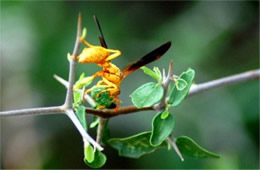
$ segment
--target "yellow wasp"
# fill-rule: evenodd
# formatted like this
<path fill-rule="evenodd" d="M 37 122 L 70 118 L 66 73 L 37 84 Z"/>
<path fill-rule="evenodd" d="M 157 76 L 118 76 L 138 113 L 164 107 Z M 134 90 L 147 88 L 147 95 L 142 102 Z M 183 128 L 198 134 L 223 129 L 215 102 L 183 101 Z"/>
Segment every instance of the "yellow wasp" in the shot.
<path fill-rule="evenodd" d="M 171 47 L 171 41 L 167 42 L 146 55 L 137 61 L 129 65 L 121 71 L 117 66 L 111 63 L 111 60 L 121 55 L 120 50 L 108 49 L 101 29 L 100 25 L 96 17 L 94 16 L 95 21 L 101 34 L 100 40 L 101 46 L 96 46 L 92 45 L 82 38 L 79 40 L 86 45 L 86 46 L 80 54 L 80 55 L 76 57 L 79 63 L 94 63 L 103 68 L 103 70 L 97 72 L 86 80 L 84 81 L 90 81 L 99 76 L 103 78 L 98 83 L 91 88 L 85 91 L 85 93 L 89 93 L 95 88 L 105 88 L 105 90 L 100 92 L 109 92 L 110 97 L 114 98 L 112 102 L 117 102 L 115 110 L 119 109 L 120 101 L 118 96 L 120 93 L 120 86 L 123 79 L 128 75 L 134 71 L 145 65 L 158 59 Z"/>

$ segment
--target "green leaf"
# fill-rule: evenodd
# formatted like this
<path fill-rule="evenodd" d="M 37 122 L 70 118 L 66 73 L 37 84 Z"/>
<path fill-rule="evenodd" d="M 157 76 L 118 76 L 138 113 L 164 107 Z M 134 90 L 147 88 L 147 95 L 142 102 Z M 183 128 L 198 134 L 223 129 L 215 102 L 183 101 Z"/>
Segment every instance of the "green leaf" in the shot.
<path fill-rule="evenodd" d="M 90 144 L 86 144 L 86 146 L 84 146 L 84 158 L 88 163 L 92 163 L 93 162 L 95 157 L 95 153 L 93 148 Z"/>
<path fill-rule="evenodd" d="M 161 78 L 162 80 L 162 75 L 158 67 L 154 67 L 153 70 L 158 76 L 159 78 L 158 82 Z"/>
<path fill-rule="evenodd" d="M 136 89 L 130 96 L 134 105 L 139 108 L 146 106 L 151 106 L 159 102 L 163 96 L 163 91 L 164 91 L 162 86 L 157 84 L 153 82 L 149 82 Z"/>
<path fill-rule="evenodd" d="M 74 99 L 74 104 L 76 105 L 77 104 L 81 104 L 82 103 L 81 100 L 82 102 L 81 97 L 81 92 L 77 91 L 76 92 L 75 91 L 73 95 Z"/>
<path fill-rule="evenodd" d="M 163 112 L 154 116 L 152 123 L 152 134 L 150 138 L 150 141 L 151 145 L 156 146 L 160 145 L 172 132 L 175 123 L 173 118 L 171 114 L 170 115 L 169 113 L 167 117 L 163 119 L 161 118 L 163 113 Z"/>
<path fill-rule="evenodd" d="M 81 75 L 78 81 L 76 81 L 74 85 L 74 89 L 78 90 L 79 89 L 83 89 L 81 88 L 85 87 L 89 86 L 92 82 L 94 78 L 91 76 L 87 77 L 83 77 L 86 75 L 82 74 Z"/>
<path fill-rule="evenodd" d="M 187 87 L 187 83 L 184 79 L 180 78 L 178 78 L 175 83 L 175 85 L 177 89 L 177 90 L 181 91 L 185 89 Z"/>
<path fill-rule="evenodd" d="M 162 112 L 161 117 L 161 119 L 166 119 L 168 117 L 169 113 L 168 109 L 166 109 L 166 110 Z"/>
<path fill-rule="evenodd" d="M 87 29 L 84 27 L 82 31 L 81 38 L 84 39 L 85 39 L 85 38 L 87 34 Z"/>
<path fill-rule="evenodd" d="M 79 106 L 75 108 L 76 114 L 81 123 L 85 130 L 87 130 L 87 123 L 86 118 L 85 107 L 83 105 L 79 105 Z"/>
<path fill-rule="evenodd" d="M 98 117 L 94 115 L 93 117 L 93 121 L 90 125 L 90 128 L 92 128 L 96 127 L 99 123 L 99 118 Z"/>
<path fill-rule="evenodd" d="M 180 78 L 184 80 L 187 84 L 187 85 L 184 89 L 180 90 L 177 89 L 175 85 L 174 87 L 170 89 L 169 96 L 169 101 L 168 103 L 172 106 L 176 106 L 180 104 L 184 99 L 188 93 L 191 86 L 192 85 L 195 74 L 194 70 L 190 69 L 186 70 L 188 71 L 182 73 L 180 76 Z"/>
<path fill-rule="evenodd" d="M 79 80 L 79 81 L 83 80 L 85 77 L 85 73 L 84 72 L 80 75 Z"/>
<path fill-rule="evenodd" d="M 154 67 L 153 71 L 147 67 L 144 66 L 140 68 L 144 71 L 144 73 L 150 76 L 156 80 L 159 81 L 161 80 L 161 73 L 157 67 Z"/>
<path fill-rule="evenodd" d="M 119 151 L 119 155 L 122 156 L 132 158 L 138 158 L 142 156 L 143 155 L 153 152 L 157 149 L 161 147 L 167 147 L 167 143 L 166 142 L 162 143 L 162 145 L 154 147 L 155 146 L 150 145 L 149 139 L 151 135 L 151 132 L 149 131 L 147 132 L 143 132 L 139 134 L 125 138 L 113 138 L 108 141 L 109 145 L 115 149 Z"/>
<path fill-rule="evenodd" d="M 84 162 L 90 167 L 93 168 L 100 168 L 105 164 L 107 159 L 105 155 L 101 152 L 97 150 L 95 152 L 94 158 L 95 158 L 91 163 L 89 162 L 84 158 Z"/>
<path fill-rule="evenodd" d="M 176 139 L 176 144 L 178 147 L 181 153 L 182 153 L 189 156 L 196 158 L 220 158 L 220 156 L 212 152 L 208 151 L 200 146 L 194 141 L 190 138 L 186 136 L 182 136 Z"/>

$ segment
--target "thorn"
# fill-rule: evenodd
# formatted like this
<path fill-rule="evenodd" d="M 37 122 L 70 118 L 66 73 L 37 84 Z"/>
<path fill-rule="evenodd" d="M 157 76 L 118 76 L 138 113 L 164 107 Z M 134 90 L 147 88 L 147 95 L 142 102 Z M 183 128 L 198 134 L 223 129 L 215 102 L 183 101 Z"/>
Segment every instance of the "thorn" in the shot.
<path fill-rule="evenodd" d="M 173 74 L 173 61 L 171 59 L 169 66 L 169 68 L 167 78 L 171 78 Z"/>
<path fill-rule="evenodd" d="M 181 160 L 182 161 L 184 161 L 184 159 L 180 151 L 179 150 L 177 145 L 176 144 L 175 140 L 170 136 L 169 135 L 168 139 L 170 142 L 173 148 Z"/>
<path fill-rule="evenodd" d="M 68 88 L 69 84 L 67 81 L 55 74 L 52 76 L 59 82 L 67 88 Z"/>
<path fill-rule="evenodd" d="M 166 79 L 166 73 L 164 68 L 163 70 L 163 81 L 167 80 Z"/>
<path fill-rule="evenodd" d="M 82 25 L 82 17 L 80 11 L 78 15 L 77 29 L 77 37 L 81 37 L 80 36 L 82 32 L 81 33 Z"/>
<path fill-rule="evenodd" d="M 79 12 L 78 17 L 78 27 L 81 27 L 82 19 L 81 12 Z"/>

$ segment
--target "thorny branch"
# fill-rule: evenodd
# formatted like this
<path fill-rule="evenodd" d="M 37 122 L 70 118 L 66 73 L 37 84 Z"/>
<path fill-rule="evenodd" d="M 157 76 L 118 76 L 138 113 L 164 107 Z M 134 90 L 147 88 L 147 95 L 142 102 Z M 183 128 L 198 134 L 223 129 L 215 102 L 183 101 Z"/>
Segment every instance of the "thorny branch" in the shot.
<path fill-rule="evenodd" d="M 24 109 L 20 110 L 8 111 L 0 112 L 0 118 L 9 116 L 24 115 L 33 115 L 31 114 L 37 115 L 41 114 L 60 113 L 66 113 L 66 114 L 71 120 L 79 131 L 84 141 L 86 141 L 90 143 L 96 148 L 100 151 L 104 149 L 94 140 L 89 135 L 85 130 L 78 119 L 73 110 L 72 104 L 73 102 L 73 88 L 75 76 L 75 68 L 76 62 L 75 57 L 72 58 L 75 58 L 70 60 L 69 75 L 69 82 L 62 82 L 67 84 L 67 91 L 65 101 L 63 105 L 61 106 L 48 107 L 38 108 Z M 80 43 L 79 36 L 80 38 L 82 30 L 81 19 L 81 14 L 79 14 L 78 19 L 77 30 L 76 39 L 72 56 L 77 56 L 79 51 Z"/>
<path fill-rule="evenodd" d="M 62 106 L 65 110 L 66 113 L 72 121 L 79 131 L 83 138 L 83 141 L 86 141 L 90 143 L 96 148 L 100 151 L 104 149 L 93 139 L 89 135 L 85 130 L 75 114 L 73 110 L 72 103 L 73 105 L 73 89 L 75 77 L 75 75 L 76 67 L 75 69 L 76 63 L 76 57 L 74 56 L 78 56 L 80 44 L 80 38 L 82 31 L 82 21 L 81 14 L 79 14 L 78 19 L 77 30 L 76 39 L 72 56 L 73 56 L 73 59 L 70 60 L 69 80 L 68 85 L 66 97 L 64 105 Z"/>
<path fill-rule="evenodd" d="M 252 80 L 259 80 L 260 76 L 260 69 L 256 70 L 253 70 L 238 74 L 222 78 L 204 83 L 199 84 L 195 84 L 192 86 L 191 87 L 189 94 L 189 96 L 191 96 L 195 94 L 199 93 L 212 89 L 219 87 L 228 86 L 226 85 L 231 85 L 247 81 Z"/>
<path fill-rule="evenodd" d="M 222 78 L 204 83 L 192 85 L 189 93 L 187 97 L 193 96 L 193 95 L 202 93 L 202 92 L 216 88 L 235 84 L 252 80 L 259 80 L 260 78 L 260 69 L 256 70 L 254 70 Z M 100 116 L 104 118 L 108 118 L 121 115 L 137 112 L 149 110 L 154 110 L 153 106 L 149 107 L 138 108 L 134 106 L 127 106 L 119 108 L 117 112 L 114 111 L 114 109 L 99 110 L 90 108 L 86 108 L 85 110 L 87 114 L 90 114 Z M 6 111 L 0 112 L 0 118 L 9 116 L 28 115 L 49 114 L 53 112 L 58 113 L 63 111 L 62 108 L 57 109 L 53 110 L 53 107 L 45 107 L 44 109 L 44 113 L 42 113 L 42 108 L 24 109 L 20 110 Z M 60 82 L 66 87 L 68 86 L 68 82 L 65 80 L 55 75 L 55 78 Z"/>
<path fill-rule="evenodd" d="M 164 108 L 166 104 L 166 100 L 168 88 L 169 85 L 172 77 L 173 75 L 173 61 L 171 61 L 169 65 L 169 68 L 167 78 L 165 75 L 165 71 L 162 73 L 164 73 L 163 75 L 163 79 L 162 86 L 164 90 L 164 92 L 163 96 L 161 100 L 158 104 L 154 105 L 153 108 L 154 110 L 158 111 L 163 108 Z"/>
<path fill-rule="evenodd" d="M 72 108 L 72 103 L 73 103 L 72 99 L 73 93 L 73 88 L 75 77 L 75 73 L 76 57 L 72 57 L 74 58 L 70 60 L 69 81 L 65 102 L 63 106 L 66 108 Z M 77 56 L 79 51 L 80 44 L 80 40 L 79 39 L 81 35 L 82 29 L 82 23 L 81 14 L 79 14 L 78 19 L 77 30 L 76 39 L 72 56 Z"/>

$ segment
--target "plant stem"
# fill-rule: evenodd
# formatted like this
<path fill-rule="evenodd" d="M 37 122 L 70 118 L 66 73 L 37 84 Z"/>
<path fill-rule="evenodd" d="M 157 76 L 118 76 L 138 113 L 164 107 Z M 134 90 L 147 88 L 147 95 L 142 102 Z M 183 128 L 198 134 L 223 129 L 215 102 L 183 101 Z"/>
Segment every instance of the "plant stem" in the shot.
<path fill-rule="evenodd" d="M 189 93 L 187 97 L 202 93 L 202 92 L 213 89 L 219 87 L 235 84 L 252 80 L 259 80 L 260 76 L 260 69 L 256 70 L 254 70 L 222 78 L 204 83 L 192 85 L 192 86 Z M 106 118 L 137 112 L 148 110 L 154 110 L 154 108 L 153 107 L 149 107 L 137 108 L 134 106 L 125 106 L 127 107 L 123 107 L 119 108 L 117 112 L 114 111 L 114 109 L 98 110 L 90 108 L 86 108 L 86 113 L 88 114 L 92 114 L 100 116 L 104 118 Z M 37 108 L 34 109 L 24 109 L 20 110 L 8 111 L 0 112 L 0 117 L 12 116 L 21 115 L 30 115 L 49 114 L 53 112 L 56 113 L 60 111 L 46 110 L 43 109 L 43 113 Z M 56 106 L 59 107 L 61 106 Z M 41 109 L 43 108 L 38 108 Z"/>
<path fill-rule="evenodd" d="M 90 108 L 86 108 L 85 110 L 87 114 L 90 114 L 99 116 L 103 118 L 109 118 L 121 115 L 128 114 L 132 113 L 137 112 L 148 110 L 153 110 L 153 106 L 149 107 L 138 108 L 132 105 L 133 106 L 128 106 L 122 107 L 117 110 L 117 111 L 116 113 L 114 109 L 109 109 L 99 110 Z"/>
<path fill-rule="evenodd" d="M 78 129 L 84 140 L 88 141 L 90 143 L 96 148 L 100 151 L 104 150 L 103 149 L 96 141 L 91 138 L 91 136 L 89 136 L 75 114 L 74 114 L 73 110 L 67 110 L 66 113 L 72 121 L 76 127 Z"/>
<path fill-rule="evenodd" d="M 64 107 L 71 108 L 72 108 L 73 98 L 72 99 L 73 93 L 73 88 L 75 77 L 75 73 L 76 57 L 78 54 L 80 44 L 80 40 L 79 40 L 81 33 L 82 27 L 81 20 L 81 15 L 79 12 L 77 28 L 77 32 L 76 39 L 72 56 L 74 57 L 74 58 L 70 60 L 69 81 L 66 97 L 64 104 Z"/>
<path fill-rule="evenodd" d="M 97 143 L 101 145 L 102 141 L 102 138 L 104 130 L 105 125 L 107 121 L 107 119 L 100 117 L 99 118 L 99 122 L 98 126 L 96 139 Z"/>
<path fill-rule="evenodd" d="M 23 109 L 10 111 L 6 111 L 0 112 L 0 116 L 1 118 L 4 117 L 16 116 L 33 115 L 39 115 L 44 114 L 42 115 L 51 114 L 64 113 L 64 108 L 61 106 L 55 106 L 53 107 L 47 107 L 35 108 Z"/>
<path fill-rule="evenodd" d="M 221 87 L 225 86 L 239 83 L 251 80 L 259 80 L 260 76 L 260 69 L 256 70 L 249 71 L 242 73 L 226 77 L 211 81 L 205 83 L 197 84 L 192 85 L 191 90 L 190 88 L 189 96 L 196 94 L 212 89 L 219 87 Z"/>
<path fill-rule="evenodd" d="M 163 79 L 162 86 L 164 90 L 162 99 L 161 100 L 158 104 L 154 105 L 153 108 L 154 110 L 158 111 L 165 107 L 166 103 L 166 99 L 167 95 L 168 87 L 171 80 L 171 78 L 173 74 L 173 61 L 171 61 L 169 65 L 169 68 L 168 73 L 166 78 L 165 73 L 165 71 L 163 71 Z"/>

